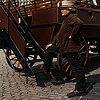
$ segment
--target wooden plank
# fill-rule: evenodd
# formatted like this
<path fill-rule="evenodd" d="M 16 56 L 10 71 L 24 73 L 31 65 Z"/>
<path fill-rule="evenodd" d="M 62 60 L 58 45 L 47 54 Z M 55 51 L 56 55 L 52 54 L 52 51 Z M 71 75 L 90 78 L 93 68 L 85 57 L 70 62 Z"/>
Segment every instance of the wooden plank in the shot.
<path fill-rule="evenodd" d="M 47 2 L 51 2 L 51 0 L 43 0 L 45 1 L 41 0 L 43 1 L 37 1 L 36 4 L 46 3 Z"/>
<path fill-rule="evenodd" d="M 25 43 L 21 36 L 20 35 L 17 30 L 11 22 L 10 20 L 9 31 L 9 33 L 11 37 L 15 43 L 16 45 L 19 49 L 23 56 L 24 56 L 25 52 Z M 1 29 L 5 28 L 8 32 L 8 18 L 1 8 L 0 9 L 0 21 L 1 19 L 0 25 L 0 29 Z"/>
<path fill-rule="evenodd" d="M 24 41 L 14 26 L 10 21 L 9 30 L 10 36 L 11 36 L 16 45 L 19 49 L 23 56 L 25 57 L 25 42 Z"/>
<path fill-rule="evenodd" d="M 44 50 L 45 48 L 45 46 L 50 43 L 52 38 L 55 26 L 50 26 L 52 27 L 48 27 L 40 28 L 32 29 L 32 34 L 36 39 L 37 41 Z"/>
<path fill-rule="evenodd" d="M 45 9 L 37 11 L 33 11 L 32 22 L 32 26 L 37 25 L 51 24 L 57 23 L 58 21 L 58 17 L 57 19 L 58 15 L 57 17 L 58 12 L 57 8 L 53 8 L 49 9 Z M 41 17 L 40 18 L 40 16 L 41 16 Z"/>

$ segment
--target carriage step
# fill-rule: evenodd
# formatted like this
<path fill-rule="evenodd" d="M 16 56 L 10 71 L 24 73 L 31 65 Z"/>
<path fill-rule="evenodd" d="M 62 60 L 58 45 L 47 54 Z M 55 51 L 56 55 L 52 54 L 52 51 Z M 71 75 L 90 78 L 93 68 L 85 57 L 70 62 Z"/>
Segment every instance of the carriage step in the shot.
<path fill-rule="evenodd" d="M 26 48 L 27 51 L 32 51 L 34 49 L 32 48 Z M 34 51 L 36 51 L 35 48 Z M 30 47 L 31 47 L 31 46 L 30 45 Z"/>
<path fill-rule="evenodd" d="M 27 53 L 37 54 L 36 53 L 40 51 L 29 49 L 25 49 L 27 50 Z"/>
<path fill-rule="evenodd" d="M 26 51 L 29 52 L 39 52 L 39 51 L 35 49 L 31 46 L 30 45 L 27 49 L 26 47 Z"/>
<path fill-rule="evenodd" d="M 38 52 L 40 51 L 33 50 L 35 51 L 30 50 L 28 51 L 27 49 L 27 55 L 38 55 Z"/>
<path fill-rule="evenodd" d="M 27 56 L 32 55 L 38 55 L 38 53 L 37 52 L 29 51 L 31 52 L 27 52 L 26 56 L 27 54 Z"/>
<path fill-rule="evenodd" d="M 29 63 L 33 63 L 37 62 L 44 61 L 44 59 L 35 59 L 37 60 L 32 60 L 26 61 Z"/>
<path fill-rule="evenodd" d="M 28 41 L 27 39 L 27 43 L 34 43 L 34 40 L 33 42 L 30 38 Z"/>

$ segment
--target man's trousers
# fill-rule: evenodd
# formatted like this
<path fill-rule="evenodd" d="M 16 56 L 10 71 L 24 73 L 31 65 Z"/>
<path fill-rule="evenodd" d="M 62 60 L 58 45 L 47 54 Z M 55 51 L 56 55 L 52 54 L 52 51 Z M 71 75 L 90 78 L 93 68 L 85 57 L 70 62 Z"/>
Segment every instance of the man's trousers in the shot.
<path fill-rule="evenodd" d="M 86 88 L 85 77 L 82 64 L 81 61 L 81 59 L 78 53 L 70 53 L 66 55 L 67 57 L 67 59 L 70 65 L 72 70 L 75 75 L 76 81 L 75 89 L 79 91 L 85 90 Z M 59 49 L 55 46 L 57 45 L 54 45 L 50 47 L 46 50 L 45 55 L 44 66 L 44 70 L 48 71 L 49 72 L 52 65 L 52 62 L 55 52 L 59 52 Z"/>

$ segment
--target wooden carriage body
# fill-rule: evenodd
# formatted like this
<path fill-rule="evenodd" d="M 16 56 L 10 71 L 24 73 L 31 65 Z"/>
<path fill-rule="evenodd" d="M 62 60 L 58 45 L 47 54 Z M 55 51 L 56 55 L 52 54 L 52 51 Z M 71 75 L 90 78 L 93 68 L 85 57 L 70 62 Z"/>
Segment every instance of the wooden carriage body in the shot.
<path fill-rule="evenodd" d="M 58 3 L 62 3 L 60 2 L 64 0 L 37 0 L 29 1 L 29 3 L 19 1 L 15 0 L 17 1 L 11 0 L 13 1 L 4 1 L 4 2 L 0 4 L 0 33 L 2 44 L 1 48 L 3 49 L 7 49 L 7 51 L 4 51 L 7 56 L 7 60 L 10 65 L 18 70 L 23 70 L 23 68 L 27 74 L 27 69 L 28 67 L 31 71 L 31 68 L 35 62 L 42 61 L 43 61 L 44 57 L 45 47 L 49 42 L 50 44 L 52 40 L 59 30 L 63 19 L 61 15 L 61 12 L 59 6 L 58 8 Z M 100 10 L 95 8 L 95 6 L 91 4 L 91 0 L 87 0 L 82 2 L 79 1 L 81 0 L 76 0 L 75 3 L 76 9 L 78 10 L 77 14 L 79 18 L 83 20 L 84 24 L 83 26 L 83 30 L 81 32 L 86 39 L 86 41 L 82 36 L 82 42 L 79 44 L 83 46 L 80 49 L 80 54 L 82 54 L 84 58 L 83 59 L 83 63 L 85 66 L 87 61 L 88 55 L 88 48 L 87 41 L 91 40 L 95 41 L 99 41 L 100 35 L 100 23 L 99 19 L 100 15 Z M 61 70 L 65 73 L 67 73 L 68 72 L 71 76 L 71 72 L 69 68 L 70 66 L 66 63 L 62 68 L 61 61 L 61 54 L 58 58 L 60 59 L 59 68 Z M 11 50 L 12 50 L 16 57 L 16 59 L 12 64 L 11 62 L 14 58 L 14 57 L 10 59 L 11 54 Z M 37 56 L 39 55 L 41 59 L 37 59 Z M 18 68 L 20 65 L 21 63 L 22 67 L 20 68 Z M 8 38 L 5 38 L 5 34 L 4 36 L 5 33 Z M 16 62 L 18 62 L 17 65 L 16 64 L 15 66 Z M 23 5 L 20 4 L 24 3 L 23 4 Z"/>
<path fill-rule="evenodd" d="M 26 1 L 19 1 L 16 0 L 15 2 L 12 0 L 14 2 L 14 6 L 15 4 L 17 10 L 22 14 L 23 18 L 24 18 L 28 24 L 28 25 L 32 27 L 35 26 L 40 26 L 40 27 L 32 29 L 31 29 L 33 36 L 34 34 L 37 40 L 44 49 L 45 45 L 51 42 L 53 34 L 55 35 L 58 31 L 59 26 L 61 25 L 62 19 L 61 13 L 59 7 L 57 7 L 57 2 L 62 3 L 60 2 L 64 0 L 45 0 L 43 1 L 39 0 L 27 1 L 29 3 L 26 3 Z M 87 0 L 82 2 L 78 2 L 81 0 L 76 0 L 75 3 L 76 8 L 78 9 L 78 13 L 77 13 L 79 18 L 83 20 L 84 24 L 83 31 L 82 29 L 82 34 L 87 38 L 98 38 L 100 37 L 99 30 L 100 23 L 99 19 L 100 13 L 99 15 L 100 11 L 99 8 L 93 7 L 92 2 L 91 0 Z M 8 26 L 7 15 L 4 15 L 3 9 L 2 11 L 1 9 L 1 13 L 3 13 L 3 15 L 1 17 L 1 21 L 2 19 L 2 18 L 7 22 L 2 22 L 3 24 L 4 25 L 0 24 L 1 29 L 4 28 L 8 29 L 7 28 Z M 17 20 L 18 22 L 18 15 L 13 7 L 10 8 L 14 16 Z M 8 1 L 4 1 L 5 5 L 8 6 Z M 24 53 L 24 49 L 23 51 L 22 48 L 20 50 Z M 26 20 L 25 18 L 26 14 L 27 16 Z M 5 18 L 5 20 L 3 16 L 7 16 Z M 57 27 L 57 24 L 61 24 L 59 25 Z M 17 30 L 13 28 L 14 30 L 11 31 Z M 20 23 L 23 24 L 23 23 L 24 22 Z M 19 6 L 20 4 L 20 8 Z M 11 26 L 10 24 L 9 26 Z M 12 31 L 11 33 L 13 33 Z M 20 48 L 20 46 L 18 47 Z"/>

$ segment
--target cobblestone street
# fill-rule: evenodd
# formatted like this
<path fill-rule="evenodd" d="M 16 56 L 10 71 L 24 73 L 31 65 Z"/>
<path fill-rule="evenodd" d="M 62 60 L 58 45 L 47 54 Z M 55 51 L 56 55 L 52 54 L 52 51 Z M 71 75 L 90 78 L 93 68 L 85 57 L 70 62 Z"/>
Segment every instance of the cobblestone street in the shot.
<path fill-rule="evenodd" d="M 43 73 L 35 74 L 34 76 L 30 77 L 29 78 L 28 84 L 26 84 L 26 78 L 24 74 L 25 73 L 20 72 L 16 72 L 12 69 L 11 69 L 6 61 L 6 58 L 4 53 L 1 49 L 0 51 L 0 100 L 100 100 L 100 56 L 98 55 L 89 57 L 89 58 L 85 72 L 86 73 L 87 91 L 89 92 L 86 96 L 82 96 L 78 97 L 68 98 L 66 95 L 67 93 L 73 91 L 74 89 L 75 81 L 74 79 L 61 81 L 49 82 L 46 84 L 44 84 L 43 79 L 44 81 L 45 77 Z"/>

